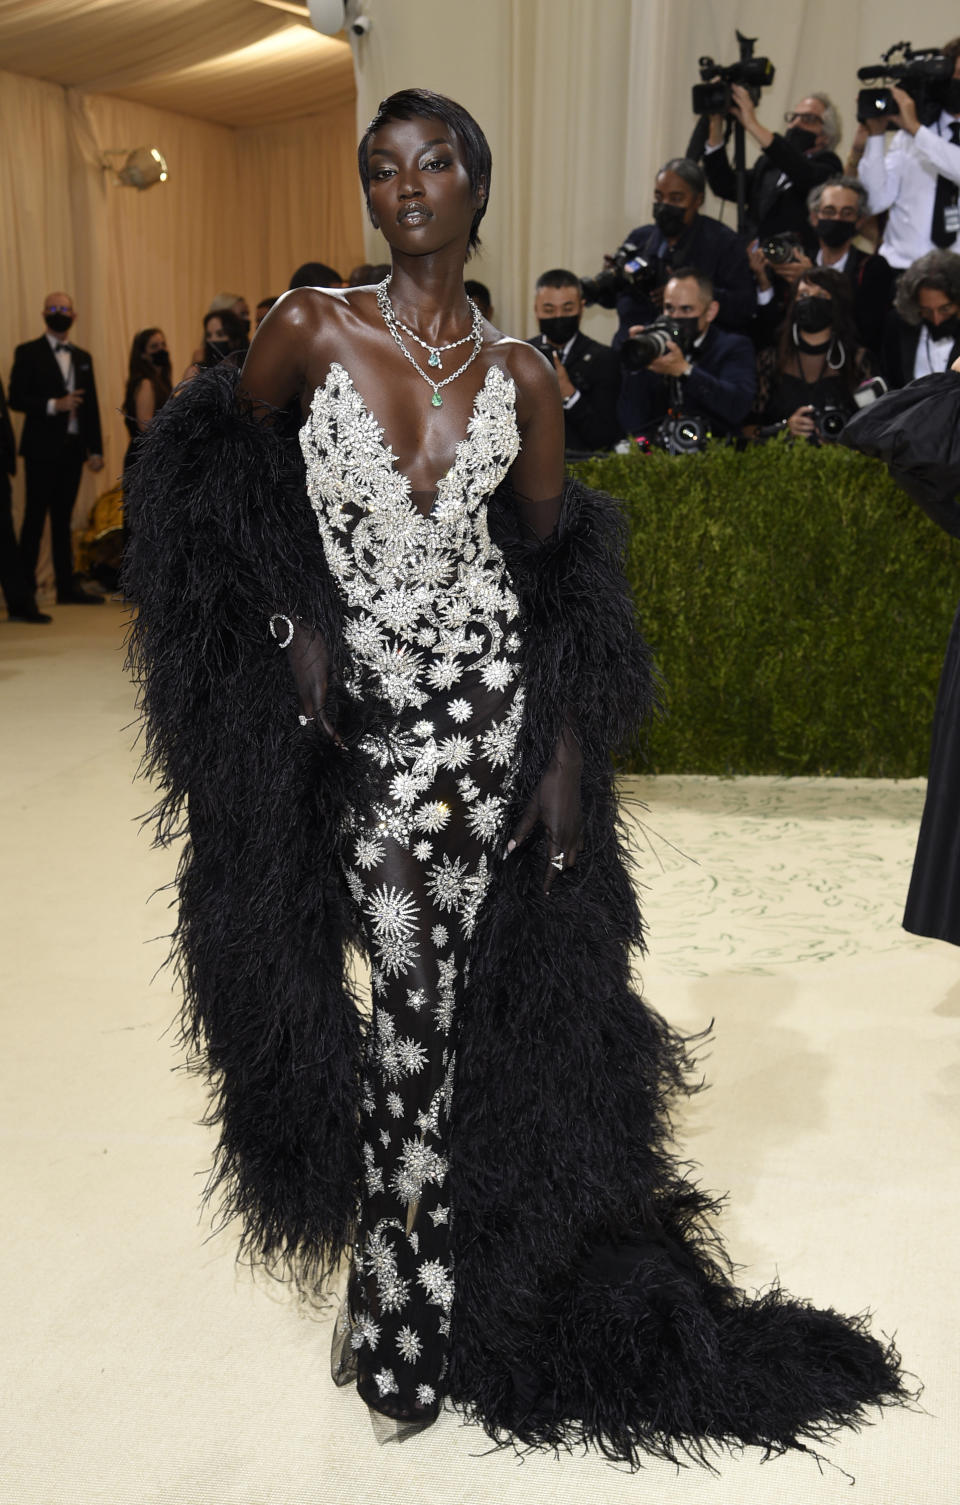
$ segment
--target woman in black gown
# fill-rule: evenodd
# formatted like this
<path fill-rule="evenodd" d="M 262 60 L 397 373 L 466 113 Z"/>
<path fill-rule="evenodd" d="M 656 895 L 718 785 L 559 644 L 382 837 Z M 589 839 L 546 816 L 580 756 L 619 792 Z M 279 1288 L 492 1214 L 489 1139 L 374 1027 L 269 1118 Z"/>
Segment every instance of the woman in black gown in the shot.
<path fill-rule="evenodd" d="M 957 433 L 960 414 L 960 365 L 958 361 L 950 370 L 921 377 L 864 409 L 844 430 L 843 443 L 886 461 L 894 478 L 938 526 L 954 538 L 960 538 L 960 440 Z M 960 608 L 951 627 L 939 685 L 932 730 L 928 785 L 903 922 L 907 931 L 960 945 Z"/>
<path fill-rule="evenodd" d="M 630 963 L 643 932 L 620 838 L 610 749 L 627 741 L 655 704 L 655 683 L 622 571 L 623 527 L 616 504 L 563 478 L 563 411 L 554 374 L 536 350 L 485 323 L 465 295 L 462 273 L 490 195 L 490 152 L 476 121 L 447 98 L 412 89 L 386 100 L 360 143 L 360 171 L 371 215 L 392 247 L 392 276 L 377 288 L 297 290 L 281 299 L 259 327 L 240 379 L 225 366 L 201 375 L 165 409 L 138 466 L 137 531 L 126 586 L 138 606 L 130 657 L 141 682 L 150 767 L 162 780 L 159 839 L 188 830 L 177 937 L 187 1035 L 212 1083 L 221 1139 L 212 1180 L 225 1214 L 242 1217 L 244 1250 L 313 1294 L 347 1254 L 350 1281 L 334 1334 L 334 1377 L 355 1383 L 380 1425 L 401 1437 L 434 1421 L 445 1396 L 495 1437 L 548 1447 L 584 1440 L 636 1466 L 645 1452 L 703 1454 L 717 1442 L 795 1448 L 903 1393 L 895 1356 L 854 1320 L 810 1308 L 775 1290 L 754 1301 L 735 1288 L 709 1219 L 715 1203 L 692 1182 L 668 1144 L 668 1103 L 689 1069 L 684 1042 L 636 994 Z M 345 969 L 351 943 L 370 957 L 374 1012 L 362 1020 Z"/>

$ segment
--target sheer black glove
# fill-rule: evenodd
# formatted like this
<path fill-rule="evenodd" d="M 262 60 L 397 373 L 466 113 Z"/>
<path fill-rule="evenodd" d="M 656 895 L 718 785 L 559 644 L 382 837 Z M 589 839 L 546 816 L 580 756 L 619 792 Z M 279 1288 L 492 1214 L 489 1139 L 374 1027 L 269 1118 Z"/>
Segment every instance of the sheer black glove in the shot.
<path fill-rule="evenodd" d="M 329 738 L 339 746 L 343 745 L 327 713 L 326 704 L 331 677 L 329 648 L 321 632 L 306 625 L 297 618 L 278 616 L 271 619 L 271 632 L 278 623 L 277 637 L 284 649 L 297 689 L 303 718 L 307 721 L 315 720 Z"/>
<path fill-rule="evenodd" d="M 549 894 L 558 873 L 574 866 L 580 846 L 582 831 L 581 784 L 582 754 L 578 740 L 570 726 L 565 725 L 551 759 L 513 832 L 506 849 L 508 855 L 529 837 L 538 823 L 543 826 L 547 840 L 547 858 L 543 888 L 544 894 Z"/>

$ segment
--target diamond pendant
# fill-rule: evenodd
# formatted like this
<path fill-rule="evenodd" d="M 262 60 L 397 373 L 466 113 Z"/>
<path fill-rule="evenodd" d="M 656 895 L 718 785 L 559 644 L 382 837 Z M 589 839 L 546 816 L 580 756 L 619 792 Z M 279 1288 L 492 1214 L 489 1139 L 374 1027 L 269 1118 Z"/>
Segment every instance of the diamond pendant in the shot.
<path fill-rule="evenodd" d="M 432 367 L 439 367 L 442 365 L 438 350 L 434 350 L 430 353 L 428 364 Z"/>
<path fill-rule="evenodd" d="M 438 390 L 435 389 L 431 400 L 433 407 L 441 407 L 443 400 Z"/>

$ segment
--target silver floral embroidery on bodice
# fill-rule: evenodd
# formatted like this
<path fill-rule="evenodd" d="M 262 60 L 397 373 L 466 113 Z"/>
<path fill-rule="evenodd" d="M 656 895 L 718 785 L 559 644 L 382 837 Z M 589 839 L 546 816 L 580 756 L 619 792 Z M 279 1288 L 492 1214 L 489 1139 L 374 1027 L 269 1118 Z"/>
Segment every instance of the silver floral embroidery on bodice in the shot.
<path fill-rule="evenodd" d="M 409 482 L 344 367 L 334 361 L 323 384 L 317 388 L 299 438 L 306 463 L 308 493 L 317 518 L 328 564 L 347 602 L 345 638 L 357 664 L 373 671 L 394 711 L 423 706 L 433 693 L 450 689 L 467 669 L 479 670 L 487 689 L 503 688 L 512 670 L 502 655 L 504 635 L 518 611 L 500 551 L 488 536 L 486 504 L 520 451 L 513 380 L 497 366 L 491 366 L 476 397 L 466 436 L 458 445 L 454 463 L 441 480 L 430 513 L 421 513 L 411 499 Z"/>

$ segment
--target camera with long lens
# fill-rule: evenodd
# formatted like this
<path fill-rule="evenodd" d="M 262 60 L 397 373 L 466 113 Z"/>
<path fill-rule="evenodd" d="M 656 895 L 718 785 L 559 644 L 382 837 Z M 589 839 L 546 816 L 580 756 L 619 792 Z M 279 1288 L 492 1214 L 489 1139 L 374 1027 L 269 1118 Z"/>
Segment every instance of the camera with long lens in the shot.
<path fill-rule="evenodd" d="M 800 236 L 794 232 L 783 232 L 771 236 L 764 242 L 760 244 L 759 248 L 766 261 L 772 266 L 783 266 L 795 260 L 795 252 L 802 249 L 802 241 Z"/>
<path fill-rule="evenodd" d="M 614 308 L 618 297 L 627 290 L 650 291 L 657 285 L 659 273 L 655 263 L 642 256 L 634 243 L 626 241 L 617 250 L 611 261 L 611 265 L 596 276 L 581 279 L 581 289 L 585 304 L 595 303 L 607 308 Z"/>
<path fill-rule="evenodd" d="M 858 69 L 858 79 L 873 86 L 859 91 L 857 103 L 857 119 L 863 123 L 875 119 L 886 119 L 899 113 L 899 108 L 890 88 L 879 82 L 895 83 L 914 100 L 921 123 L 930 124 L 938 118 L 944 105 L 947 88 L 953 76 L 953 61 L 939 49 L 914 50 L 908 42 L 898 42 L 882 54 L 881 63 Z"/>
<path fill-rule="evenodd" d="M 685 330 L 667 315 L 661 315 L 639 333 L 626 339 L 621 348 L 621 362 L 627 371 L 639 371 L 650 365 L 652 361 L 667 353 L 668 345 L 672 340 L 686 356 L 691 344 Z"/>
<path fill-rule="evenodd" d="M 692 108 L 696 115 L 729 115 L 732 104 L 732 86 L 736 84 L 747 89 L 754 104 L 758 104 L 761 91 L 772 83 L 776 70 L 769 58 L 753 56 L 756 40 L 744 37 L 738 30 L 736 34 L 741 56 L 737 62 L 726 66 L 719 65 L 706 55 L 698 60 L 701 82 L 692 89 Z"/>
<path fill-rule="evenodd" d="M 664 419 L 652 441 L 653 445 L 672 455 L 690 454 L 704 450 L 710 437 L 709 426 L 703 418 L 694 416 L 671 415 Z"/>

